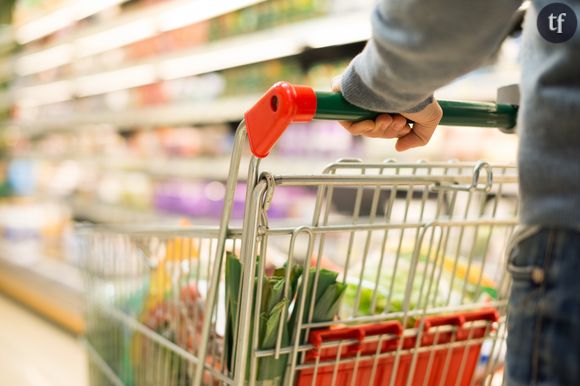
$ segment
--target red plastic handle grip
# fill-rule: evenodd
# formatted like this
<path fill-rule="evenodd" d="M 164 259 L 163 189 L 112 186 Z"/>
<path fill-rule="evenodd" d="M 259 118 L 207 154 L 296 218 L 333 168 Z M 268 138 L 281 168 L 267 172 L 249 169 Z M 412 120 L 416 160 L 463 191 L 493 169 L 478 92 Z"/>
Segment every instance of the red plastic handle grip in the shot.
<path fill-rule="evenodd" d="M 345 340 L 358 340 L 360 343 L 365 337 L 364 331 L 360 328 L 342 328 L 338 329 L 333 329 L 319 330 L 311 332 L 309 338 L 310 343 L 317 349 L 325 342 Z"/>
<path fill-rule="evenodd" d="M 428 317 L 423 319 L 423 331 L 426 332 L 432 328 L 441 326 L 450 325 L 460 327 L 465 323 L 465 318 L 463 314 L 456 315 L 452 315 L 436 316 Z M 419 327 L 421 323 L 421 319 L 416 322 L 416 327 Z"/>
<path fill-rule="evenodd" d="M 311 332 L 309 339 L 310 343 L 316 348 L 319 348 L 323 342 L 334 341 L 349 339 L 355 339 L 361 341 L 366 337 L 389 334 L 400 336 L 403 332 L 403 327 L 399 321 L 390 321 L 388 322 L 379 324 L 365 325 L 358 327 L 349 327 L 334 329 L 318 330 Z"/>
<path fill-rule="evenodd" d="M 399 321 L 392 321 L 383 323 L 364 326 L 365 336 L 373 336 L 389 334 L 394 335 L 400 336 L 403 332 L 403 327 Z"/>
<path fill-rule="evenodd" d="M 360 326 L 361 327 L 348 327 L 336 329 L 317 330 L 310 333 L 309 338 L 310 343 L 314 346 L 314 355 L 317 356 L 321 345 L 325 342 L 347 340 L 349 339 L 358 341 L 357 344 L 353 345 L 348 348 L 348 352 L 355 353 L 361 350 L 361 345 L 366 337 L 389 334 L 399 336 L 402 334 L 404 329 L 399 321 L 392 321 L 384 323 Z"/>
<path fill-rule="evenodd" d="M 499 319 L 499 313 L 496 309 L 492 308 L 486 308 L 488 309 L 483 309 L 471 312 L 464 313 L 463 315 L 465 322 L 469 322 L 481 320 L 493 322 L 497 322 Z"/>
<path fill-rule="evenodd" d="M 310 333 L 309 337 L 309 341 L 314 347 L 313 355 L 318 356 L 321 345 L 325 342 L 348 340 L 357 340 L 356 344 L 348 347 L 348 351 L 352 353 L 358 352 L 365 337 L 364 331 L 360 328 L 341 328 L 339 329 L 335 329 L 317 330 Z"/>
<path fill-rule="evenodd" d="M 251 150 L 255 157 L 263 158 L 267 156 L 272 148 L 291 122 L 306 122 L 312 120 L 316 112 L 317 100 L 314 90 L 310 87 L 294 85 L 286 82 L 278 82 L 268 90 L 256 104 L 249 110 L 244 115 Z"/>

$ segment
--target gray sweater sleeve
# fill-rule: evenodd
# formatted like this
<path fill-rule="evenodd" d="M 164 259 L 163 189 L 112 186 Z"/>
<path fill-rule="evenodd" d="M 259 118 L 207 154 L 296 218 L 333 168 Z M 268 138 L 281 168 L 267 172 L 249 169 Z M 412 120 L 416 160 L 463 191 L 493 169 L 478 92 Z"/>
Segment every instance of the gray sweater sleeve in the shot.
<path fill-rule="evenodd" d="M 341 87 L 345 98 L 355 105 L 377 111 L 398 112 L 418 111 L 430 101 L 433 92 L 458 77 L 478 67 L 498 46 L 507 31 L 511 17 L 521 4 L 520 0 L 380 0 L 372 14 L 372 37 L 362 52 L 355 57 L 342 76 Z"/>

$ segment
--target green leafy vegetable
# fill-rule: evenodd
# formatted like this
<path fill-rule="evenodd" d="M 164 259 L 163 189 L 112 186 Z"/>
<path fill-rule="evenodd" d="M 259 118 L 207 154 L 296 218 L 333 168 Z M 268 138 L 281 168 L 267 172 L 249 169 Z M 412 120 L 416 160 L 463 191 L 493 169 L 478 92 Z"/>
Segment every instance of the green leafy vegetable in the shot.
<path fill-rule="evenodd" d="M 295 335 L 302 296 L 305 296 L 302 317 L 303 324 L 308 321 L 310 307 L 314 299 L 312 321 L 317 322 L 332 321 L 337 314 L 341 297 L 345 293 L 347 286 L 336 281 L 338 273 L 323 269 L 317 273 L 315 269 L 311 269 L 308 273 L 306 290 L 304 290 L 304 283 L 303 268 L 298 265 L 294 265 L 288 274 L 288 265 L 275 270 L 272 276 L 262 276 L 262 294 L 258 312 L 260 316 L 258 329 L 251 325 L 250 332 L 258 334 L 258 349 L 263 350 L 274 349 L 281 329 L 281 348 L 290 345 L 290 338 Z M 234 325 L 236 327 L 242 266 L 236 255 L 227 252 L 226 259 L 226 300 L 228 307 L 228 314 L 226 330 L 226 360 L 230 369 L 233 362 Z M 257 384 L 273 386 L 281 384 L 285 374 L 289 354 L 282 354 L 277 358 L 270 356 L 259 358 L 257 365 Z M 314 280 L 318 280 L 314 297 Z M 252 335 L 248 338 L 252 341 Z"/>

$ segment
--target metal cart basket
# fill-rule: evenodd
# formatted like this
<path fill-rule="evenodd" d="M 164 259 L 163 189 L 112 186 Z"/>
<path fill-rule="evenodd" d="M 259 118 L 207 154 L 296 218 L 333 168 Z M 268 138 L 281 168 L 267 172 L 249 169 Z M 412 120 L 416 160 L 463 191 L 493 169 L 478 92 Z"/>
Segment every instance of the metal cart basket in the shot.
<path fill-rule="evenodd" d="M 318 385 L 355 386 L 368 385 L 444 386 L 501 385 L 505 346 L 506 293 L 510 284 L 504 270 L 504 248 L 517 220 L 517 171 L 512 165 L 491 165 L 485 162 L 364 163 L 355 159 L 341 159 L 316 175 L 276 175 L 260 170 L 260 159 L 266 157 L 289 123 L 317 119 L 360 120 L 377 115 L 348 104 L 339 94 L 317 92 L 307 87 L 278 82 L 247 114 L 237 130 L 226 188 L 224 209 L 219 227 L 186 227 L 174 229 L 142 226 L 95 228 L 83 237 L 87 301 L 87 341 L 92 385 Z M 515 126 L 516 106 L 453 102 L 441 102 L 444 112 L 443 125 L 499 127 L 507 131 Z M 317 191 L 310 222 L 273 221 L 268 210 L 283 190 L 299 187 Z M 252 152 L 248 170 L 243 226 L 231 227 L 232 206 L 246 137 Z M 337 207 L 338 196 L 349 205 Z"/>

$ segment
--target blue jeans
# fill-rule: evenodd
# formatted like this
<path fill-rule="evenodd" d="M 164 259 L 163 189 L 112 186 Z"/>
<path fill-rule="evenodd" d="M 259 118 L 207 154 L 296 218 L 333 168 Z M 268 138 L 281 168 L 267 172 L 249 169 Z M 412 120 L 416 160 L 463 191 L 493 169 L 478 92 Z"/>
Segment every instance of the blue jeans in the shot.
<path fill-rule="evenodd" d="M 552 386 L 573 386 L 580 385 L 580 232 L 573 230 L 544 228 L 520 241 L 513 247 L 509 255 L 508 269 L 513 279 L 509 303 L 507 349 L 506 386 L 527 386 L 531 385 Z"/>

